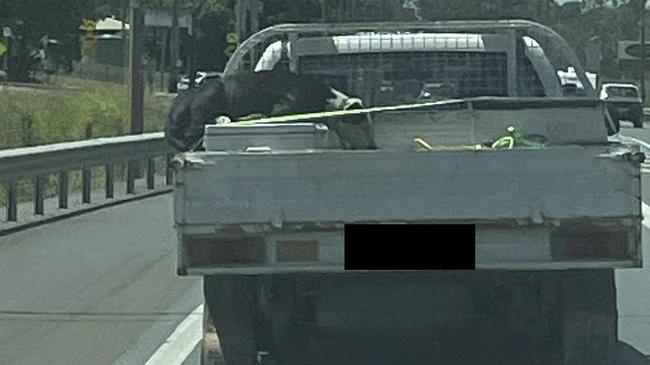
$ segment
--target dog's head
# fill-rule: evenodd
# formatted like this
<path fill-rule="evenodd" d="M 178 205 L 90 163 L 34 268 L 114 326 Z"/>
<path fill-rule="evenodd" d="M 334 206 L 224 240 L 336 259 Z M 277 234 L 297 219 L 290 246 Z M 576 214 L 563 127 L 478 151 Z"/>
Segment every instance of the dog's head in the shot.
<path fill-rule="evenodd" d="M 370 114 L 366 113 L 347 115 L 334 118 L 325 122 L 328 127 L 336 132 L 340 139 L 345 149 L 377 149 L 374 137 L 374 130 L 372 120 Z M 331 98 L 328 99 L 328 110 L 356 110 L 364 108 L 362 100 L 358 98 L 350 97 L 335 89 L 331 89 Z"/>

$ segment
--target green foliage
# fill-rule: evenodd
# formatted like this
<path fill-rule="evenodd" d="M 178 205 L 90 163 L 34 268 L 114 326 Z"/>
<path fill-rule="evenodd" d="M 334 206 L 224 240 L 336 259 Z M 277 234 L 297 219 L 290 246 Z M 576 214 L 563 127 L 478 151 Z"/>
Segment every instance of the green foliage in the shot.
<path fill-rule="evenodd" d="M 618 73 L 618 67 L 615 61 L 616 41 L 623 39 L 637 39 L 638 27 L 640 0 L 620 1 L 608 1 L 615 7 L 607 7 L 602 0 L 596 1 L 596 8 L 583 12 L 579 3 L 570 3 L 560 6 L 552 0 L 486 0 L 478 2 L 474 0 L 419 0 L 420 14 L 424 20 L 490 19 L 521 18 L 536 20 L 557 30 L 581 54 L 581 49 L 596 35 L 602 42 L 603 72 L 614 75 Z M 24 77 L 31 66 L 28 56 L 43 35 L 48 35 L 63 41 L 64 53 L 69 59 L 79 58 L 78 27 L 85 18 L 99 19 L 111 15 L 124 15 L 130 0 L 0 0 L 0 25 L 11 25 L 17 35 L 12 64 L 12 74 Z M 403 0 L 264 0 L 260 23 L 262 27 L 283 22 L 296 22 L 323 21 L 331 22 L 395 20 L 411 21 L 415 19 L 413 10 L 402 9 Z M 226 45 L 223 34 L 234 30 L 234 0 L 141 0 L 144 7 L 171 9 L 175 3 L 181 8 L 195 8 L 197 37 L 196 42 L 202 46 L 197 48 L 196 61 L 199 68 L 220 68 L 226 60 L 223 51 Z"/>
<path fill-rule="evenodd" d="M 85 138 L 85 125 L 92 122 L 94 137 L 106 137 L 126 134 L 129 130 L 128 123 L 128 96 L 126 87 L 121 85 L 64 78 L 56 81 L 63 89 L 51 90 L 7 89 L 1 92 L 2 103 L 0 103 L 0 125 L 4 129 L 0 135 L 0 148 L 10 148 L 77 140 Z M 145 131 L 157 131 L 162 129 L 172 98 L 147 94 L 145 100 Z"/>

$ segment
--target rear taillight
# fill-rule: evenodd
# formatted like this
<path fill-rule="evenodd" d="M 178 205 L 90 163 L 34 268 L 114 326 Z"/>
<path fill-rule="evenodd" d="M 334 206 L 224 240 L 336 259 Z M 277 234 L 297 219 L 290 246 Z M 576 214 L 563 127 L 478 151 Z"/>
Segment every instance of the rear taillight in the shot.
<path fill-rule="evenodd" d="M 551 239 L 552 255 L 554 259 L 567 260 L 596 260 L 600 259 L 605 260 L 621 260 L 634 259 L 636 256 L 636 245 L 634 245 L 636 232 L 632 227 L 619 226 L 617 227 L 567 227 L 554 229 L 551 233 Z"/>
<path fill-rule="evenodd" d="M 318 241 L 314 240 L 300 241 L 290 241 L 276 241 L 276 262 L 314 262 L 319 260 L 319 246 Z"/>
<path fill-rule="evenodd" d="M 211 265 L 238 264 L 255 264 L 264 263 L 266 259 L 266 246 L 263 238 L 259 237 L 233 238 L 229 238 L 199 237 L 195 236 L 190 238 L 186 238 L 184 245 L 186 256 L 186 263 L 191 267 L 197 267 Z"/>

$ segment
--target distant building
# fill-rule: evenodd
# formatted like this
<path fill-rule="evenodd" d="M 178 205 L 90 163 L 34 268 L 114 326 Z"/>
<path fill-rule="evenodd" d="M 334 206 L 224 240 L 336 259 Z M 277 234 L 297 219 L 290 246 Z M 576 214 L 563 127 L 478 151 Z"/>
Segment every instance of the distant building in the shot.
<path fill-rule="evenodd" d="M 123 67 L 127 66 L 128 41 L 130 28 L 129 24 L 113 17 L 109 17 L 96 22 L 87 21 L 78 28 L 82 33 L 81 39 L 82 45 L 82 63 L 91 63 Z M 172 14 L 170 10 L 152 9 L 145 9 L 146 41 L 147 53 L 153 56 L 156 64 L 165 64 L 162 60 L 162 50 L 166 49 L 165 57 L 169 57 L 170 43 L 170 33 L 172 25 Z M 179 15 L 179 29 L 183 30 L 179 40 L 180 44 L 192 31 L 192 20 L 190 11 L 183 9 Z M 162 47 L 164 42 L 167 47 Z"/>
<path fill-rule="evenodd" d="M 82 62 L 87 63 L 96 63 L 122 67 L 125 66 L 126 52 L 126 45 L 128 41 L 128 37 L 129 25 L 121 21 L 114 18 L 108 18 L 95 22 L 87 22 L 78 28 L 82 31 Z"/>

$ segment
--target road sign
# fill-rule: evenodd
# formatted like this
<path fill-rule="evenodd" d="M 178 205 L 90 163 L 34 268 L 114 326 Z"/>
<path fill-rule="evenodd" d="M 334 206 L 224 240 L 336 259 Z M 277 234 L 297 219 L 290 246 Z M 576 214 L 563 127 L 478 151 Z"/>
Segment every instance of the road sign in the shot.
<path fill-rule="evenodd" d="M 641 43 L 638 41 L 618 41 L 618 60 L 639 60 L 641 55 Z M 650 43 L 646 43 L 644 51 L 645 55 L 645 58 L 650 59 Z"/>
<path fill-rule="evenodd" d="M 95 30 L 96 28 L 97 22 L 93 20 L 89 19 L 85 19 L 82 21 L 82 25 L 79 28 L 79 29 L 87 32 L 91 32 Z"/>
<path fill-rule="evenodd" d="M 224 51 L 224 53 L 227 57 L 231 57 L 235 50 L 239 39 L 237 34 L 238 33 L 230 32 L 226 34 L 226 41 L 228 45 Z"/>
<path fill-rule="evenodd" d="M 237 44 L 238 42 L 238 38 L 237 33 L 231 32 L 226 34 L 226 42 L 229 44 Z"/>
<path fill-rule="evenodd" d="M 229 44 L 224 51 L 224 54 L 229 57 L 233 54 L 236 48 L 236 45 L 232 44 Z"/>
<path fill-rule="evenodd" d="M 6 45 L 4 45 L 1 41 L 0 44 L 0 56 L 2 56 L 5 52 L 6 54 L 7 49 Z"/>

